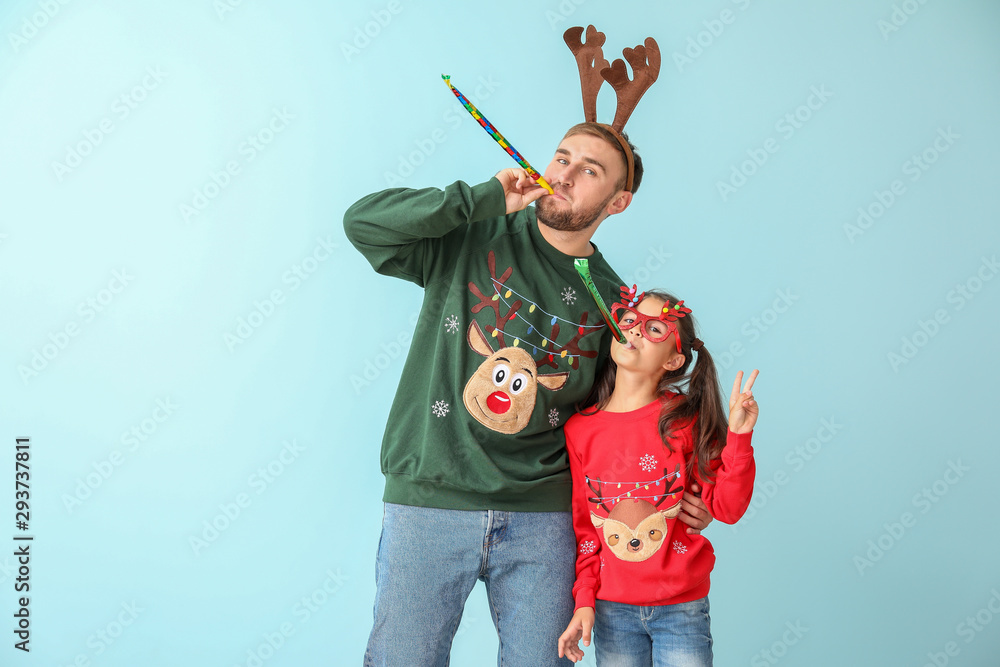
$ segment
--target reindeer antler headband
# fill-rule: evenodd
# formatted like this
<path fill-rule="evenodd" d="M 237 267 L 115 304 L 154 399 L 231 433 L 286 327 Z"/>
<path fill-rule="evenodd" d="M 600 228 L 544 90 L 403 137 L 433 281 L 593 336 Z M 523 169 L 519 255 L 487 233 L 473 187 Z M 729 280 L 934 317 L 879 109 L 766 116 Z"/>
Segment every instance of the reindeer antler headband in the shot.
<path fill-rule="evenodd" d="M 630 324 L 622 327 L 628 330 L 635 326 L 645 327 L 645 323 L 650 320 L 661 321 L 666 328 L 666 332 L 660 337 L 649 338 L 654 342 L 659 342 L 674 334 L 677 353 L 682 353 L 682 343 L 677 321 L 693 311 L 689 308 L 685 307 L 683 299 L 672 305 L 667 298 L 658 314 L 654 316 L 648 316 L 633 310 L 646 296 L 646 292 L 638 293 L 635 283 L 631 288 L 622 285 L 620 289 L 621 302 L 613 305 L 613 313 L 618 310 L 625 309 L 631 311 L 636 319 Z M 699 351 L 703 345 L 701 339 L 694 338 L 691 345 L 695 351 Z"/>
<path fill-rule="evenodd" d="M 626 157 L 627 169 L 626 190 L 632 191 L 634 175 L 634 157 L 626 139 L 621 135 L 626 123 L 641 97 L 657 78 L 661 62 L 660 52 L 656 41 L 651 37 L 646 38 L 643 45 L 623 49 L 623 55 L 632 67 L 634 78 L 630 80 L 623 59 L 617 59 L 610 65 L 603 55 L 602 48 L 606 36 L 591 25 L 586 28 L 586 40 L 580 41 L 584 31 L 582 27 L 569 28 L 564 34 L 564 39 L 577 61 L 580 74 L 585 116 L 585 121 L 599 125 L 610 131 L 620 144 Z M 617 93 L 617 108 L 614 120 L 611 125 L 597 122 L 596 105 L 597 95 L 604 81 L 610 83 Z"/>

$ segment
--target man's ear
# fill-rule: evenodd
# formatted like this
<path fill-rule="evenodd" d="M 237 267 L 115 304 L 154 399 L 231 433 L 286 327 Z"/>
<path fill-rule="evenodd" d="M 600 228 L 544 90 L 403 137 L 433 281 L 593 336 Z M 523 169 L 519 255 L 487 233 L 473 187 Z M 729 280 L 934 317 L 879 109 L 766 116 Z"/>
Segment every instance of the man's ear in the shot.
<path fill-rule="evenodd" d="M 626 190 L 621 190 L 618 195 L 611 202 L 606 208 L 607 215 L 613 215 L 623 212 L 630 204 L 632 200 L 633 194 Z"/>

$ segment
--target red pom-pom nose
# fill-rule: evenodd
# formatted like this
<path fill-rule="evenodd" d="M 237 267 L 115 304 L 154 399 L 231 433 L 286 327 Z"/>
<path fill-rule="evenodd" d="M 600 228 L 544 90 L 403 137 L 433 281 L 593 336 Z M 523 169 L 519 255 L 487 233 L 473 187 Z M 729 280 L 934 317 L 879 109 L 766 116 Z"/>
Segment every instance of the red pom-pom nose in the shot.
<path fill-rule="evenodd" d="M 488 396 L 486 403 L 489 409 L 496 414 L 502 414 L 509 410 L 511 403 L 510 397 L 505 392 L 497 391 Z"/>

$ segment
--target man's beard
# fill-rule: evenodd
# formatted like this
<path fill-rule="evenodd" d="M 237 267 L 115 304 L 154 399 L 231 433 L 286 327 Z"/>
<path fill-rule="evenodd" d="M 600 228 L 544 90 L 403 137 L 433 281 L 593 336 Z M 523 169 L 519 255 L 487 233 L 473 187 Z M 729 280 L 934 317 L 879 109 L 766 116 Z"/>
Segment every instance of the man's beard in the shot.
<path fill-rule="evenodd" d="M 556 201 L 547 202 L 548 196 L 544 196 L 536 202 L 536 216 L 539 221 L 552 229 L 560 231 L 577 232 L 587 229 L 596 222 L 605 208 L 615 198 L 615 193 L 602 203 L 596 205 L 590 209 L 584 210 L 574 214 L 571 210 L 559 211 L 553 210 Z"/>

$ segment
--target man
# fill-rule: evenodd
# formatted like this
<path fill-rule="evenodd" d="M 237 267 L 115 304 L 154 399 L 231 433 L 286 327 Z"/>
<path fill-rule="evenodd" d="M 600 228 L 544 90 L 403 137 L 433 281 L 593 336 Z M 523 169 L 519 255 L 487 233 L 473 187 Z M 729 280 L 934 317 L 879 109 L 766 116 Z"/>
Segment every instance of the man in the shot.
<path fill-rule="evenodd" d="M 378 272 L 407 279 L 425 288 L 423 305 L 383 438 L 381 465 L 386 478 L 384 518 L 376 565 L 377 594 L 365 665 L 445 665 L 466 600 L 477 580 L 484 580 L 500 644 L 498 665 L 568 665 L 557 656 L 557 640 L 571 616 L 576 547 L 570 511 L 570 477 L 561 426 L 588 393 L 609 352 L 609 331 L 573 266 L 574 257 L 587 257 L 595 284 L 607 300 L 616 300 L 620 280 L 590 240 L 602 221 L 627 209 L 642 177 L 642 162 L 602 125 L 584 122 L 568 131 L 543 175 L 554 191 L 550 196 L 521 169 L 504 169 L 488 182 L 471 187 L 459 181 L 443 190 L 392 189 L 364 197 L 345 213 L 346 234 Z M 699 498 L 685 494 L 681 519 L 697 531 L 711 520 Z M 392 322 L 391 309 L 369 303 L 368 313 L 389 310 L 380 318 Z"/>

